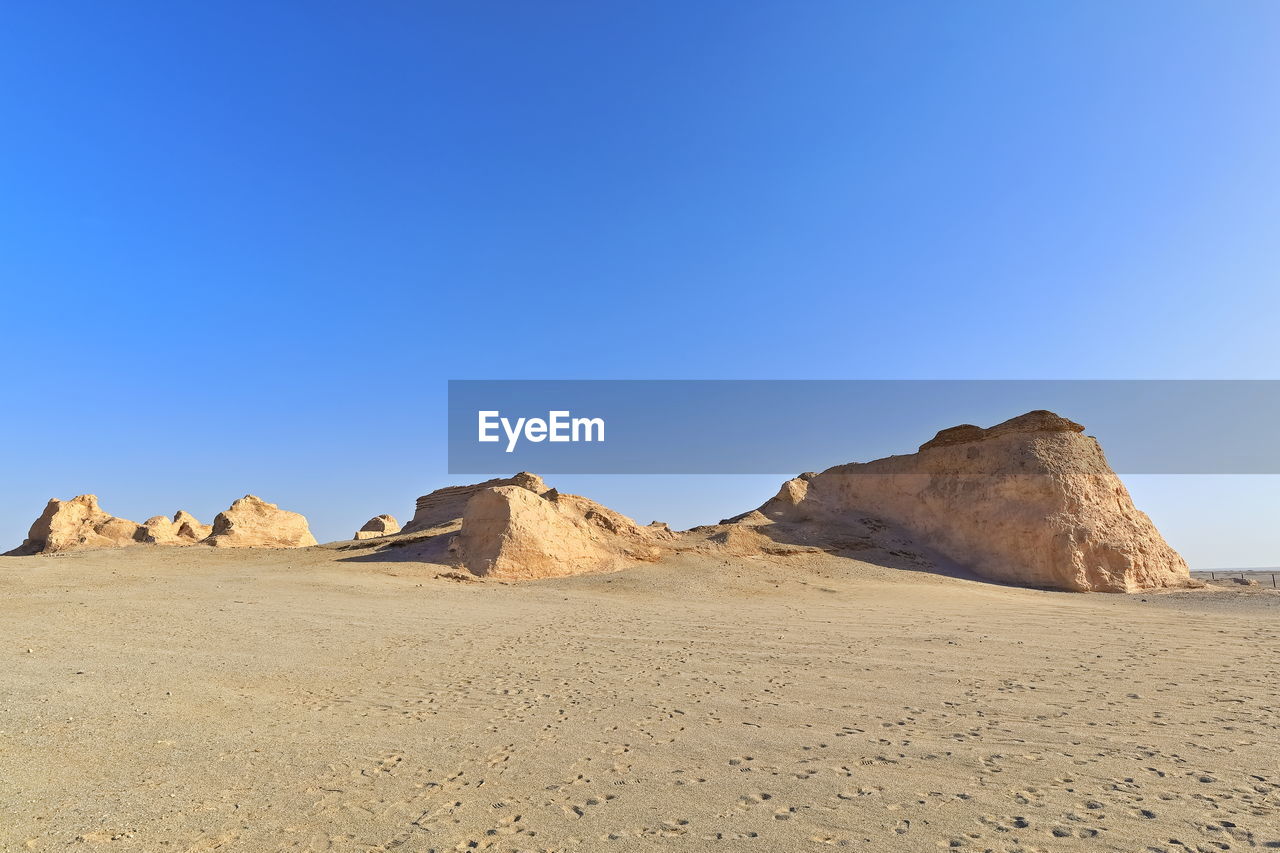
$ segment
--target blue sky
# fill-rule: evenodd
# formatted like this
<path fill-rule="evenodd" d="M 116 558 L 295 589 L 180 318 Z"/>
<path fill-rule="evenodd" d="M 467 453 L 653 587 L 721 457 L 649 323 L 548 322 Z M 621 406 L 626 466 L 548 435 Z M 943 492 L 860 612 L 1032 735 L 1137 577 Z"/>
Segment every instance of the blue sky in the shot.
<path fill-rule="evenodd" d="M 320 539 L 344 537 L 377 512 L 410 515 L 413 496 L 445 483 L 445 381 L 449 378 L 1274 378 L 1280 234 L 1280 5 L 1268 2 L 851 3 L 707 2 L 8 4 L 0 16 L 0 273 L 3 289 L 0 544 L 18 543 L 47 498 L 96 491 L 109 511 L 137 519 L 186 507 L 205 519 L 247 491 L 307 513 Z M 1129 485 L 1175 545 L 1197 565 L 1280 565 L 1280 487 L 1272 477 L 1139 478 Z M 772 493 L 775 478 L 568 478 L 556 483 L 640 516 L 692 525 L 751 507 Z"/>

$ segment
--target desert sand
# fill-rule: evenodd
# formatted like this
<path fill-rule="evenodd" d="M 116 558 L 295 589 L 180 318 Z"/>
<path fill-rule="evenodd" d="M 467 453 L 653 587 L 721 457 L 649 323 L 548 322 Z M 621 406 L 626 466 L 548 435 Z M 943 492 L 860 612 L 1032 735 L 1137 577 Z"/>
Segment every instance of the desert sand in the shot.
<path fill-rule="evenodd" d="M 618 572 L 521 583 L 471 578 L 443 565 L 395 559 L 395 550 L 351 543 L 302 549 L 234 550 L 145 546 L 0 560 L 0 849 L 140 851 L 789 850 L 1206 851 L 1280 848 L 1279 595 L 1258 587 L 1098 596 L 1009 587 L 880 552 L 851 556 L 812 552 L 734 556 L 692 548 Z"/>

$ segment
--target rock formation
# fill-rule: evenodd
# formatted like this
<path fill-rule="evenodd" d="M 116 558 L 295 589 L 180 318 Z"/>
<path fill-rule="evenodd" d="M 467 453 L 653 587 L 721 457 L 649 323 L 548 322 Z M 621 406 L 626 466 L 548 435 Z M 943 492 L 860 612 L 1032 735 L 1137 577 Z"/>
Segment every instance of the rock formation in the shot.
<path fill-rule="evenodd" d="M 384 514 L 371 519 L 356 532 L 353 538 L 359 540 L 376 538 L 397 533 L 401 530 L 399 523 L 392 515 Z"/>
<path fill-rule="evenodd" d="M 414 517 L 401 531 L 392 516 L 376 516 L 355 534 L 356 540 L 393 537 L 387 542 L 343 546 L 375 552 L 364 559 L 394 553 L 394 559 L 457 564 L 475 575 L 507 579 L 535 579 L 612 570 L 688 548 L 707 549 L 728 556 L 782 557 L 818 551 L 842 554 L 883 555 L 919 568 L 934 560 L 964 567 L 992 580 L 1075 591 L 1125 592 L 1194 585 L 1185 563 L 1134 504 L 1094 438 L 1083 435 L 1083 426 L 1046 411 L 1034 411 L 986 429 L 968 424 L 942 430 L 915 453 L 803 474 L 783 484 L 777 495 L 756 510 L 715 525 L 677 535 L 657 522 L 646 527 L 587 498 L 559 493 L 532 474 L 440 489 L 418 499 Z M 316 544 L 304 517 L 249 495 L 237 501 L 207 529 L 187 513 L 149 519 L 142 525 L 104 513 L 92 495 L 50 502 L 15 555 L 84 548 L 203 542 L 216 547 L 302 547 Z"/>
<path fill-rule="evenodd" d="M 197 541 L 201 541 L 209 536 L 212 531 L 212 525 L 201 524 L 192 514 L 179 510 L 173 518 L 174 525 L 178 527 L 178 535 L 182 538 L 191 538 Z"/>
<path fill-rule="evenodd" d="M 467 501 L 461 527 L 450 548 L 455 558 L 473 574 L 506 579 L 537 579 L 613 570 L 639 561 L 654 560 L 661 554 L 658 543 L 673 536 L 664 526 L 639 527 L 634 521 L 588 499 L 544 489 L 543 494 L 521 485 L 501 485 L 476 489 Z"/>
<path fill-rule="evenodd" d="M 194 517 L 184 511 L 179 511 L 172 520 L 165 516 L 152 517 L 142 524 L 110 515 L 100 508 L 97 496 L 81 495 L 66 501 L 51 499 L 42 514 L 31 527 L 27 538 L 21 546 L 9 552 L 5 556 L 20 556 L 96 548 L 117 548 L 140 544 L 189 545 L 204 539 L 210 532 L 210 526 L 200 524 Z"/>
<path fill-rule="evenodd" d="M 218 547 L 269 547 L 286 548 L 311 546 L 317 544 L 309 530 L 306 518 L 301 514 L 283 510 L 252 495 L 247 495 L 232 504 L 229 509 L 217 515 L 213 523 L 211 535 L 203 540 L 203 544 Z"/>
<path fill-rule="evenodd" d="M 133 545 L 141 540 L 143 527 L 135 522 L 113 516 L 100 509 L 96 495 L 78 495 L 67 501 L 51 499 L 41 515 L 30 528 L 27 539 L 17 548 L 7 553 L 8 557 L 93 548 L 109 548 Z"/>
<path fill-rule="evenodd" d="M 467 569 L 472 575 L 509 579 L 535 579 L 609 570 L 659 556 L 657 544 L 675 537 L 667 526 L 658 522 L 642 528 L 631 519 L 593 501 L 549 488 L 538 476 L 523 471 L 510 478 L 498 478 L 474 484 L 442 488 L 418 499 L 414 518 L 389 542 L 347 546 L 385 551 L 395 559 L 451 563 Z M 381 536 L 373 519 L 374 532 L 358 532 L 356 539 Z"/>
<path fill-rule="evenodd" d="M 943 430 L 914 454 L 843 465 L 788 481 L 758 512 L 770 521 L 835 527 L 846 517 L 873 516 L 895 524 L 940 553 L 992 580 L 1076 591 L 1131 592 L 1150 588 L 1187 586 L 1191 582 L 1187 565 L 1160 535 L 1148 517 L 1137 509 L 1094 438 L 1082 434 L 1084 427 L 1047 411 L 1034 411 L 986 429 L 968 424 Z"/>
<path fill-rule="evenodd" d="M 178 511 L 171 520 L 165 516 L 155 516 L 150 518 L 141 525 L 143 529 L 141 541 L 156 544 L 185 545 L 197 544 L 211 534 L 212 525 L 202 525 L 194 516 L 184 511 Z"/>
<path fill-rule="evenodd" d="M 414 517 L 402 529 L 402 533 L 413 533 L 458 523 L 464 515 L 468 501 L 477 493 L 486 489 L 507 486 L 518 486 L 539 494 L 547 493 L 548 487 L 537 475 L 521 472 L 510 478 L 498 478 L 475 484 L 441 488 L 417 499 Z"/>

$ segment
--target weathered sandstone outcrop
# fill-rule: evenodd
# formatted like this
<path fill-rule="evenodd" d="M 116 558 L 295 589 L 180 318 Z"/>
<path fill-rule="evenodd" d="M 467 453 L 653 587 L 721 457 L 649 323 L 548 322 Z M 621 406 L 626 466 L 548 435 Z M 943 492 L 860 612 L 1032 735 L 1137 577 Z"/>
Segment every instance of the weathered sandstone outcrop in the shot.
<path fill-rule="evenodd" d="M 502 485 L 474 491 L 467 503 L 461 527 L 450 548 L 455 558 L 473 574 L 506 579 L 538 579 L 612 570 L 641 561 L 654 560 L 661 554 L 658 543 L 673 536 L 664 524 L 641 527 L 632 520 L 588 499 L 544 489 L 543 494 L 520 485 Z"/>
<path fill-rule="evenodd" d="M 6 553 L 11 556 L 29 555 L 92 548 L 107 548 L 129 546 L 141 541 L 143 527 L 135 522 L 113 516 L 100 509 L 96 495 L 86 494 L 67 500 L 51 499 L 41 515 L 30 528 L 27 539 L 18 548 Z"/>
<path fill-rule="evenodd" d="M 1083 426 L 1046 411 L 1034 411 L 985 430 L 968 424 L 944 430 L 913 454 L 844 465 L 791 480 L 758 511 L 772 521 L 835 526 L 844 518 L 874 516 L 895 524 L 940 553 L 982 575 L 995 580 L 1075 591 L 1128 592 L 1154 588 L 1187 586 L 1191 582 L 1187 565 L 1160 535 L 1148 517 L 1137 509 L 1094 438 L 1083 435 Z"/>
<path fill-rule="evenodd" d="M 182 538 L 189 538 L 200 541 L 212 533 L 212 525 L 201 524 L 192 514 L 181 510 L 174 514 L 173 523 L 178 529 L 178 535 Z"/>
<path fill-rule="evenodd" d="M 465 513 L 468 501 L 477 493 L 486 489 L 508 486 L 517 486 L 539 494 L 547 492 L 548 488 L 541 478 L 531 473 L 521 472 L 510 478 L 498 478 L 474 484 L 441 488 L 417 499 L 414 516 L 402 529 L 402 533 L 412 533 L 450 525 L 459 522 Z"/>
<path fill-rule="evenodd" d="M 360 540 L 376 538 L 397 533 L 401 530 L 399 523 L 392 515 L 385 514 L 374 517 L 367 522 L 355 533 L 353 539 Z"/>
<path fill-rule="evenodd" d="M 273 547 L 284 548 L 312 546 L 318 544 L 309 530 L 306 518 L 301 514 L 280 509 L 277 505 L 266 502 L 252 495 L 247 495 L 232 504 L 229 509 L 217 515 L 213 523 L 211 535 L 203 540 L 203 544 L 218 547 Z"/>
<path fill-rule="evenodd" d="M 186 545 L 195 544 L 209 536 L 212 530 L 211 525 L 203 525 L 192 515 L 184 511 L 178 511 L 171 520 L 165 516 L 154 516 L 143 523 L 141 541 L 156 544 Z"/>
<path fill-rule="evenodd" d="M 53 553 L 94 548 L 116 548 L 142 544 L 187 545 L 195 543 L 209 535 L 210 526 L 202 525 L 188 513 L 180 510 L 171 520 L 165 516 L 156 516 L 141 524 L 111 515 L 100 508 L 97 496 L 81 495 L 66 501 L 51 499 L 42 514 L 32 526 L 23 544 L 5 555 L 16 556 Z"/>

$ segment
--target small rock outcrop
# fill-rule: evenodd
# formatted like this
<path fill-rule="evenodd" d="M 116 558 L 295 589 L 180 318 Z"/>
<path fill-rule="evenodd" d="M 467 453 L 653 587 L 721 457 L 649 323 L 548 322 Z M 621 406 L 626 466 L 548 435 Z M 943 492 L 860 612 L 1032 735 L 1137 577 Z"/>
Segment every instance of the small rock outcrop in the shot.
<path fill-rule="evenodd" d="M 1096 439 L 1083 435 L 1083 426 L 1047 411 L 1034 411 L 986 429 L 967 424 L 942 431 L 913 454 L 843 465 L 788 481 L 776 496 L 757 511 L 771 521 L 837 527 L 843 519 L 869 515 L 893 523 L 943 555 L 993 580 L 1075 591 L 1133 592 L 1146 589 L 1191 586 L 1187 564 L 1165 541 L 1147 516 L 1135 507 L 1125 487 L 1108 464 Z"/>
<path fill-rule="evenodd" d="M 661 552 L 658 543 L 673 536 L 665 525 L 641 527 L 627 517 L 587 499 L 544 489 L 542 493 L 517 485 L 502 485 L 476 490 L 467 502 L 460 531 L 450 547 L 454 557 L 474 575 L 508 579 L 536 579 L 608 571 L 639 562 L 657 559 Z"/>
<path fill-rule="evenodd" d="M 218 514 L 214 520 L 211 533 L 202 543 L 216 547 L 264 547 L 287 548 L 312 546 L 318 544 L 309 530 L 306 518 L 301 514 L 284 510 L 253 495 L 247 495 L 232 504 L 229 509 Z"/>
<path fill-rule="evenodd" d="M 6 556 L 22 556 L 94 548 L 112 548 L 133 545 L 141 541 L 143 527 L 135 522 L 113 516 L 101 509 L 96 495 L 86 494 L 67 500 L 51 499 L 41 515 L 30 528 L 27 539 L 17 549 L 7 552 Z"/>
<path fill-rule="evenodd" d="M 468 502 L 475 494 L 486 489 L 508 486 L 517 486 L 541 495 L 550 490 L 539 476 L 522 471 L 511 478 L 498 478 L 474 484 L 441 488 L 417 499 L 414 516 L 402 529 L 402 533 L 413 533 L 456 524 L 464 515 Z"/>
<path fill-rule="evenodd" d="M 171 520 L 165 516 L 155 516 L 148 519 L 141 525 L 143 529 L 141 541 L 149 543 L 175 545 L 189 545 L 196 544 L 209 536 L 212 530 L 211 525 L 203 525 L 192 515 L 184 511 L 178 511 Z"/>
<path fill-rule="evenodd" d="M 191 538 L 197 541 L 201 541 L 212 533 L 212 525 L 201 524 L 193 515 L 184 511 L 178 511 L 173 518 L 173 523 L 178 529 L 179 538 Z"/>
<path fill-rule="evenodd" d="M 374 517 L 367 522 L 355 533 L 353 539 L 358 540 L 371 539 L 398 533 L 401 529 L 397 520 L 392 515 L 385 514 Z"/>

